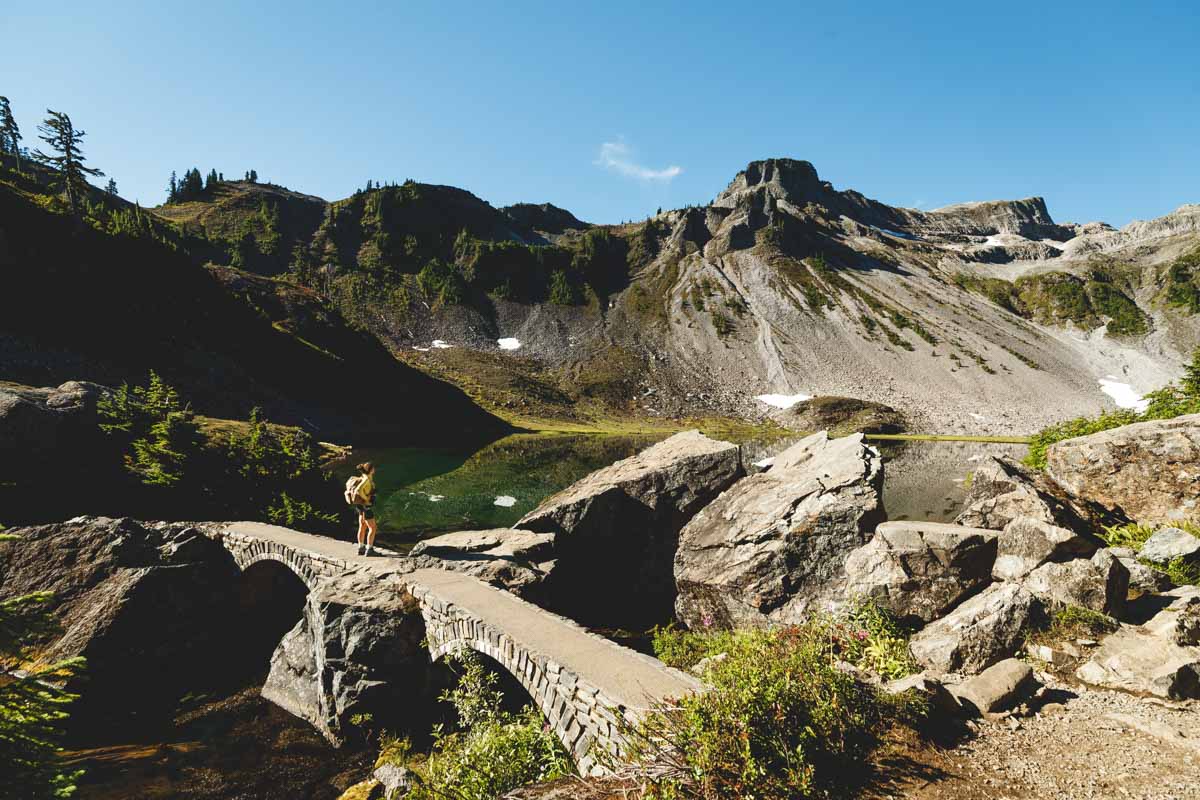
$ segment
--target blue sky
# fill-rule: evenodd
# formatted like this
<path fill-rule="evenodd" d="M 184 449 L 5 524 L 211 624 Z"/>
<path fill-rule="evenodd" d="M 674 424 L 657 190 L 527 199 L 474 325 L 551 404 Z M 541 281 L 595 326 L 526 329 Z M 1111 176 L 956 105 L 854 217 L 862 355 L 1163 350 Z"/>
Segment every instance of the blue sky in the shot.
<path fill-rule="evenodd" d="M 892 204 L 930 208 L 956 201 L 1044 195 L 1056 220 L 1124 222 L 1163 214 L 1186 202 L 1200 202 L 1200 3 L 1190 2 L 1046 2 L 1027 6 L 963 3 L 541 3 L 132 3 L 25 4 L 0 11 L 0 93 L 8 96 L 30 147 L 44 108 L 64 110 L 87 132 L 87 156 L 117 180 L 123 196 L 149 204 L 160 203 L 171 169 L 214 167 L 232 177 L 253 166 L 263 178 L 331 199 L 346 196 L 368 179 L 428 181 L 463 186 L 497 206 L 520 201 L 556 203 L 591 221 L 613 222 L 712 198 L 748 161 L 778 155 L 811 160 L 825 179 Z"/>

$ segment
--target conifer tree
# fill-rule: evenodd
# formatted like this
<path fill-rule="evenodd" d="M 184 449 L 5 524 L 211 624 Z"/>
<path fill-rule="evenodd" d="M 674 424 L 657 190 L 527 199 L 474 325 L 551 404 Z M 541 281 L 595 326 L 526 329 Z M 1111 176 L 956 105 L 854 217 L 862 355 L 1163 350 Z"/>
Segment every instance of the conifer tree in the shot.
<path fill-rule="evenodd" d="M 0 152 L 9 152 L 15 157 L 17 173 L 21 173 L 21 147 L 19 143 L 22 138 L 19 127 L 12 114 L 8 97 L 0 96 Z"/>
<path fill-rule="evenodd" d="M 47 109 L 48 117 L 39 127 L 40 139 L 48 144 L 55 154 L 48 155 L 39 150 L 34 151 L 35 158 L 58 171 L 60 180 L 73 213 L 78 213 L 79 202 L 86 192 L 87 186 L 86 176 L 100 177 L 105 174 L 98 169 L 84 166 L 85 159 L 80 146 L 82 140 L 86 135 L 85 131 L 75 129 L 67 113 Z"/>
<path fill-rule="evenodd" d="M 167 204 L 177 202 L 178 196 L 178 184 L 176 172 L 173 170 L 171 174 L 168 190 Z"/>
<path fill-rule="evenodd" d="M 1191 360 L 1185 368 L 1185 372 L 1181 382 L 1181 388 L 1188 397 L 1200 399 L 1200 346 L 1193 351 Z"/>
<path fill-rule="evenodd" d="M 111 196 L 116 196 L 118 193 L 117 185 L 114 179 L 110 178 L 107 183 L 105 191 Z"/>

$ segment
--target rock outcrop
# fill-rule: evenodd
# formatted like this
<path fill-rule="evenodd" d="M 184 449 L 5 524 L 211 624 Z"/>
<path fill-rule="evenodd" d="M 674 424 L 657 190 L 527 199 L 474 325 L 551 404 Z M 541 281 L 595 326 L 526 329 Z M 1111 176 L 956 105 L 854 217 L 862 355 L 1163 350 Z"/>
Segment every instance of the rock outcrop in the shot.
<path fill-rule="evenodd" d="M 1024 633 L 1032 625 L 1041 621 L 1044 610 L 1040 600 L 1022 586 L 1012 583 L 998 583 L 962 603 L 948 615 L 930 624 L 913 636 L 909 647 L 917 662 L 929 669 L 941 672 L 976 673 L 1001 660 L 1013 655 L 1023 640 Z"/>
<path fill-rule="evenodd" d="M 52 609 L 60 631 L 40 644 L 39 657 L 49 662 L 76 656 L 87 658 L 86 690 L 72 712 L 75 726 L 125 725 L 162 718 L 185 692 L 212 685 L 228 665 L 230 649 L 236 650 L 235 627 L 229 588 L 240 572 L 226 551 L 189 524 L 147 524 L 128 519 L 94 518 L 9 530 L 17 539 L 0 543 L 0 601 L 40 590 L 53 593 Z"/>
<path fill-rule="evenodd" d="M 990 584 L 996 549 L 996 535 L 994 531 L 942 523 L 905 521 L 881 523 L 870 543 L 850 553 L 845 562 L 847 599 L 869 599 L 906 622 L 928 623 L 950 610 L 963 598 Z"/>
<path fill-rule="evenodd" d="M 771 469 L 739 481 L 696 515 L 680 533 L 674 571 L 678 594 L 676 613 L 689 627 L 708 623 L 730 626 L 799 621 L 818 604 L 841 599 L 844 562 L 849 553 L 866 543 L 881 516 L 882 459 L 876 450 L 864 444 L 861 434 L 832 440 L 823 432 L 806 438 L 777 456 Z"/>
<path fill-rule="evenodd" d="M 744 474 L 736 445 L 713 440 L 695 430 L 675 435 L 635 455 L 593 473 L 548 499 L 518 522 L 516 528 L 554 535 L 555 568 L 542 587 L 542 603 L 585 624 L 643 627 L 669 620 L 676 593 L 671 571 L 681 528 L 699 511 Z"/>
<path fill-rule="evenodd" d="M 554 567 L 555 534 L 513 529 L 492 529 L 490 530 L 452 532 L 420 541 L 412 549 L 409 554 L 415 568 L 430 567 L 462 572 L 494 585 L 500 586 L 523 596 L 533 593 Z"/>
<path fill-rule="evenodd" d="M 1046 562 L 1057 562 L 1089 557 L 1099 548 L 1100 542 L 1092 538 L 1052 524 L 1044 520 L 1031 517 L 1018 517 L 1007 524 L 997 538 L 997 555 L 992 574 L 996 580 L 1019 580 Z"/>
<path fill-rule="evenodd" d="M 1100 549 L 1089 559 L 1077 559 L 1062 563 L 1047 563 L 1032 571 L 1024 581 L 1024 587 L 1048 605 L 1073 606 L 1090 609 L 1113 617 L 1122 617 L 1125 608 L 1130 576 L 1124 565 L 1106 549 Z"/>
<path fill-rule="evenodd" d="M 306 600 L 302 618 L 284 637 L 272 655 L 269 675 L 262 689 L 262 696 L 315 726 L 332 744 L 339 745 L 356 733 L 350 719 L 358 713 L 371 713 L 377 725 L 387 724 L 400 711 L 428 708 L 435 694 L 426 651 L 422 645 L 426 630 L 416 600 L 398 586 L 394 592 L 378 592 L 376 575 L 352 575 L 326 583 Z M 411 717 L 403 723 L 413 725 Z"/>
<path fill-rule="evenodd" d="M 1056 496 L 1042 478 L 1007 457 L 991 457 L 974 470 L 963 508 L 954 522 L 967 526 L 1001 530 L 1018 517 L 1027 517 L 1076 531 L 1083 531 L 1089 528 L 1085 515 L 1063 498 Z"/>
<path fill-rule="evenodd" d="M 1200 511 L 1200 413 L 1171 419 L 1138 423 L 1056 443 L 1047 449 L 1047 474 L 1067 490 L 1141 523 L 1168 523 L 1195 517 Z"/>
<path fill-rule="evenodd" d="M 778 422 L 789 429 L 806 433 L 825 430 L 834 435 L 845 435 L 856 432 L 888 434 L 899 433 L 905 429 L 905 419 L 899 412 L 887 405 L 854 398 L 831 396 L 818 396 L 799 403 L 775 415 Z"/>

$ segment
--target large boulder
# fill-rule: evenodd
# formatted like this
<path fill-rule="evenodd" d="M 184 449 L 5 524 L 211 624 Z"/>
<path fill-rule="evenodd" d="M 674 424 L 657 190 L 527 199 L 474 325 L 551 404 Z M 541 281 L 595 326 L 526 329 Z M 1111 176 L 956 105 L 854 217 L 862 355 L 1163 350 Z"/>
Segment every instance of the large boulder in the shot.
<path fill-rule="evenodd" d="M 1140 595 L 1158 593 L 1173 588 L 1174 584 L 1164 572 L 1150 567 L 1138 560 L 1138 556 L 1132 549 L 1123 547 L 1109 548 L 1113 556 L 1117 558 L 1129 573 L 1129 588 L 1131 592 L 1136 592 Z"/>
<path fill-rule="evenodd" d="M 1049 605 L 1074 606 L 1088 609 L 1115 617 L 1123 616 L 1128 592 L 1130 574 L 1124 565 L 1105 548 L 1096 552 L 1091 559 L 1077 559 L 1062 563 L 1047 563 L 1032 571 L 1024 581 L 1025 588 Z"/>
<path fill-rule="evenodd" d="M 1167 527 L 1158 530 L 1144 542 L 1138 553 L 1139 558 L 1161 566 L 1166 566 L 1177 559 L 1189 563 L 1200 561 L 1200 538 L 1178 528 Z"/>
<path fill-rule="evenodd" d="M 72 381 L 55 388 L 31 388 L 10 386 L 0 389 L 0 480 L 11 479 L 21 473 L 53 466 L 57 462 L 78 458 L 90 444 L 95 445 L 103 438 L 97 424 L 96 405 L 99 398 L 109 390 L 96 384 Z"/>
<path fill-rule="evenodd" d="M 1198 591 L 1195 587 L 1182 587 L 1165 594 L 1174 601 L 1143 626 L 1122 625 L 1119 630 L 1105 638 L 1089 660 L 1077 669 L 1076 676 L 1085 683 L 1129 692 L 1139 695 L 1151 695 L 1171 699 L 1200 698 L 1200 647 L 1178 644 L 1180 620 L 1191 614 Z"/>
<path fill-rule="evenodd" d="M 1015 653 L 1031 625 L 1041 624 L 1044 610 L 1039 600 L 1025 588 L 1016 583 L 997 583 L 962 603 L 948 615 L 926 626 L 910 639 L 910 650 L 917 663 L 937 672 L 960 672 L 974 674 Z"/>
<path fill-rule="evenodd" d="M 554 534 L 512 529 L 489 529 L 491 530 L 453 532 L 423 540 L 415 545 L 409 554 L 415 568 L 440 568 L 464 573 L 523 596 L 533 595 L 554 566 Z"/>
<path fill-rule="evenodd" d="M 1000 530 L 1019 517 L 1033 518 L 1054 525 L 1081 532 L 1089 529 L 1088 514 L 1059 493 L 1044 479 L 1007 457 L 991 457 L 979 465 L 972 474 L 962 510 L 955 521 L 959 525 Z"/>
<path fill-rule="evenodd" d="M 633 456 L 595 472 L 549 498 L 518 522 L 516 528 L 554 535 L 555 568 L 542 587 L 542 602 L 559 612 L 588 624 L 641 628 L 670 619 L 675 597 L 672 565 L 681 529 L 695 514 L 743 475 L 738 446 L 708 438 L 696 430 L 677 434 Z"/>
<path fill-rule="evenodd" d="M 72 710 L 72 724 L 77 732 L 118 724 L 128 730 L 141 721 L 152 725 L 173 709 L 179 697 L 189 691 L 203 691 L 238 650 L 229 630 L 239 618 L 230 605 L 230 591 L 240 573 L 226 550 L 189 524 L 150 524 L 127 519 L 92 517 L 7 531 L 17 538 L 0 543 L 0 601 L 40 591 L 52 593 L 51 609 L 59 630 L 38 643 L 38 656 L 46 663 L 77 656 L 87 658 L 87 669 L 71 690 L 85 689 Z"/>
<path fill-rule="evenodd" d="M 1056 443 L 1047 449 L 1047 474 L 1071 493 L 1142 523 L 1165 523 L 1193 518 L 1200 512 L 1200 413 L 1171 419 L 1138 423 Z"/>
<path fill-rule="evenodd" d="M 376 725 L 389 725 L 401 710 L 410 715 L 414 709 L 427 709 L 434 689 L 426 650 L 421 646 L 426 632 L 417 601 L 398 584 L 389 591 L 378 591 L 380 576 L 369 573 L 347 575 L 324 583 L 307 599 L 300 621 L 283 637 L 271 658 L 269 673 L 261 696 L 314 725 L 330 742 L 338 746 L 355 732 L 350 719 L 358 713 L 370 713 Z M 402 724 L 420 728 L 408 717 Z"/>
<path fill-rule="evenodd" d="M 1018 517 L 1006 525 L 997 540 L 997 555 L 992 574 L 996 580 L 1019 580 L 1046 562 L 1056 562 L 1088 557 L 1098 550 L 1101 544 L 1098 540 L 1034 517 Z"/>
<path fill-rule="evenodd" d="M 989 584 L 996 551 L 996 535 L 994 531 L 971 528 L 946 523 L 897 521 L 882 523 L 869 543 L 851 553 L 845 561 L 847 599 L 870 599 L 907 622 L 928 623 L 950 610 L 963 598 Z"/>
<path fill-rule="evenodd" d="M 739 481 L 693 518 L 681 532 L 674 570 L 678 594 L 676 613 L 689 626 L 712 624 L 728 626 L 800 621 L 814 606 L 841 599 L 845 557 L 867 541 L 881 517 L 882 460 L 877 450 L 864 444 L 862 434 L 832 440 L 823 432 L 805 438 L 777 456 L 771 469 Z"/>

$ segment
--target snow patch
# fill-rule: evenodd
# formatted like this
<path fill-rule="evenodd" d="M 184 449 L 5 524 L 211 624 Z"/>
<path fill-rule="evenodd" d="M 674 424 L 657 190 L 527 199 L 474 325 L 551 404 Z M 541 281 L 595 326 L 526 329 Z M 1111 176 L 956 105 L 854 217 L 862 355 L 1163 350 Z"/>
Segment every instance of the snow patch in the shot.
<path fill-rule="evenodd" d="M 971 411 L 968 415 L 977 421 L 983 421 L 987 418 L 985 416 Z"/>
<path fill-rule="evenodd" d="M 811 399 L 812 395 L 798 394 L 793 395 L 773 394 L 765 394 L 754 397 L 758 400 L 764 403 L 778 408 L 785 409 L 790 408 L 796 404 Z"/>
<path fill-rule="evenodd" d="M 920 238 L 908 233 L 893 230 L 879 227 L 871 224 L 869 227 L 877 231 L 900 239 L 913 240 Z"/>
<path fill-rule="evenodd" d="M 507 508 L 516 505 L 516 498 L 506 495 L 496 496 L 493 505 Z"/>
<path fill-rule="evenodd" d="M 502 338 L 497 340 L 497 343 L 500 349 L 505 350 L 517 350 L 522 346 L 521 342 L 516 338 Z"/>
<path fill-rule="evenodd" d="M 417 351 L 424 352 L 429 352 L 431 348 L 427 347 L 413 346 L 413 349 Z"/>
<path fill-rule="evenodd" d="M 1102 392 L 1109 396 L 1119 408 L 1132 409 L 1140 413 L 1148 408 L 1150 401 L 1137 392 L 1128 384 L 1120 382 L 1113 375 L 1098 381 Z"/>
<path fill-rule="evenodd" d="M 754 466 L 764 469 L 773 465 L 775 461 L 775 457 L 771 456 L 763 459 L 757 462 L 754 462 Z"/>
<path fill-rule="evenodd" d="M 432 343 L 432 347 L 436 349 L 448 349 L 454 346 L 442 340 L 434 340 Z"/>

